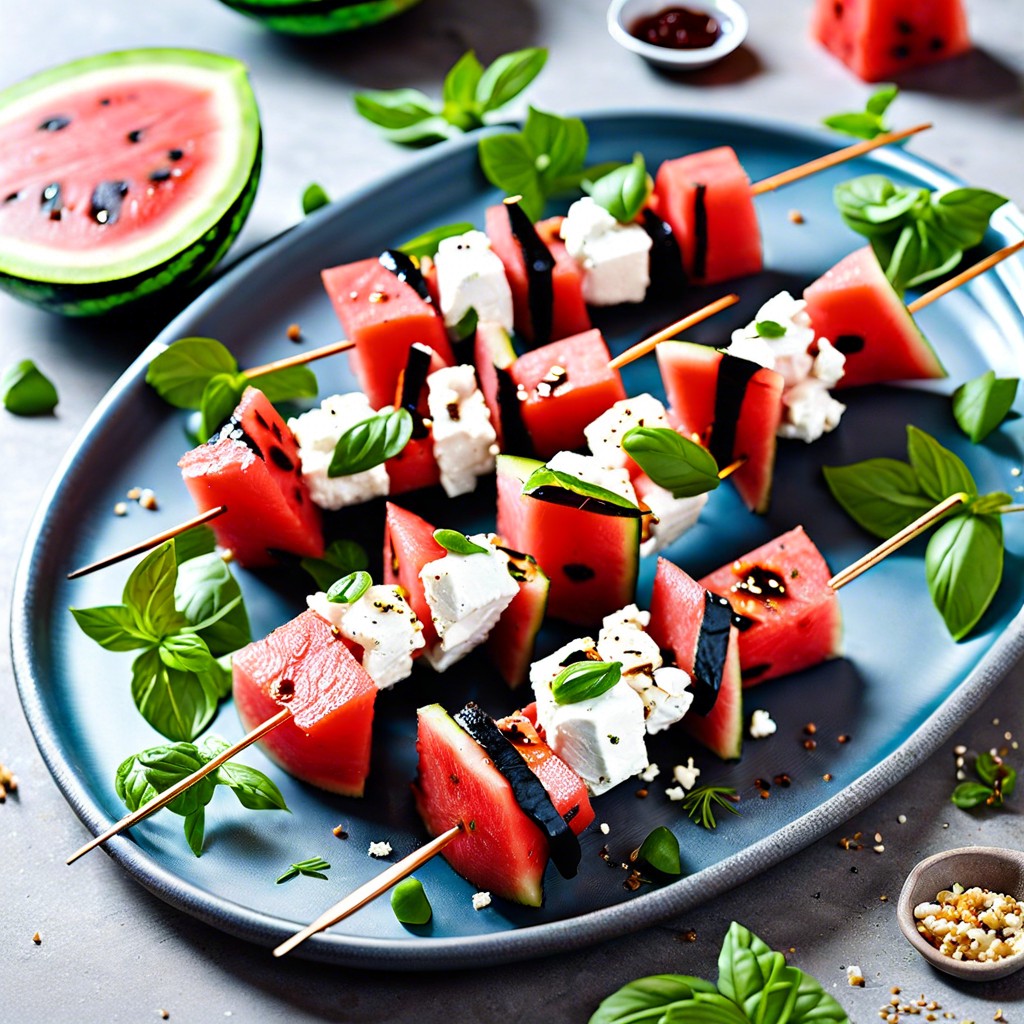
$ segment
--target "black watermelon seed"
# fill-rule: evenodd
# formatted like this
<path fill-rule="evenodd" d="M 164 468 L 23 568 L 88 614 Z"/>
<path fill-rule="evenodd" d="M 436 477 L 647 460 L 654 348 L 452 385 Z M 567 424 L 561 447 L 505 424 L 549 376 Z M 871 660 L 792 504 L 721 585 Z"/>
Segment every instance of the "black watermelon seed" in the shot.
<path fill-rule="evenodd" d="M 865 340 L 863 336 L 852 334 L 844 334 L 838 336 L 835 343 L 835 348 L 845 355 L 853 354 L 862 351 L 865 346 Z"/>
<path fill-rule="evenodd" d="M 41 207 L 42 211 L 49 214 L 52 219 L 60 219 L 60 212 L 62 208 L 61 183 L 54 182 L 47 185 L 43 190 L 41 194 Z"/>
<path fill-rule="evenodd" d="M 5 197 L 4 204 L 13 202 L 20 198 L 20 192 L 12 192 Z"/>
<path fill-rule="evenodd" d="M 99 104 L 102 106 L 109 106 L 111 103 L 111 99 L 104 97 L 99 100 Z"/>
<path fill-rule="evenodd" d="M 595 570 L 590 566 L 580 563 L 570 563 L 563 565 L 563 572 L 571 581 L 580 583 L 588 581 L 596 576 Z"/>
<path fill-rule="evenodd" d="M 268 451 L 268 454 L 271 460 L 277 467 L 286 472 L 290 472 L 295 468 L 293 462 L 283 450 L 276 445 L 271 445 Z"/>
<path fill-rule="evenodd" d="M 296 486 L 294 489 L 294 497 L 297 504 L 302 505 L 304 502 L 304 496 L 301 487 Z"/>
<path fill-rule="evenodd" d="M 137 143 L 141 141 L 143 137 L 144 131 L 143 129 L 136 129 L 127 133 L 127 140 L 131 143 Z"/>
<path fill-rule="evenodd" d="M 39 125 L 38 130 L 53 132 L 59 131 L 67 127 L 71 122 L 71 118 L 63 115 L 56 115 L 46 120 Z"/>
<path fill-rule="evenodd" d="M 271 429 L 274 436 L 278 441 L 283 443 L 283 439 L 280 424 L 276 422 L 272 425 Z"/>
<path fill-rule="evenodd" d="M 896 22 L 896 26 L 897 32 L 903 35 L 912 35 L 914 32 L 914 28 L 911 23 L 903 19 L 898 19 Z"/>
<path fill-rule="evenodd" d="M 942 38 L 936 37 L 929 41 L 929 49 L 933 51 L 941 51 L 945 46 L 945 42 Z"/>
<path fill-rule="evenodd" d="M 171 176 L 171 171 L 166 168 L 159 168 L 149 173 L 149 180 L 153 182 L 160 182 L 168 180 Z"/>
<path fill-rule="evenodd" d="M 118 220 L 121 209 L 122 201 L 129 188 L 128 183 L 124 181 L 106 181 L 98 183 L 93 192 L 90 201 L 90 214 L 99 224 L 113 224 Z"/>
<path fill-rule="evenodd" d="M 262 414 L 257 411 L 254 415 L 258 424 L 264 429 L 269 429 L 269 426 Z"/>
<path fill-rule="evenodd" d="M 905 59 L 910 56 L 910 47 L 903 45 L 894 46 L 891 51 L 892 56 L 898 59 Z"/>
<path fill-rule="evenodd" d="M 169 160 L 173 161 L 177 161 L 182 159 L 184 155 L 183 150 L 175 148 L 168 151 L 167 155 Z"/>
<path fill-rule="evenodd" d="M 838 19 L 842 18 L 844 12 L 843 8 L 843 4 L 840 2 L 834 2 L 834 16 Z"/>

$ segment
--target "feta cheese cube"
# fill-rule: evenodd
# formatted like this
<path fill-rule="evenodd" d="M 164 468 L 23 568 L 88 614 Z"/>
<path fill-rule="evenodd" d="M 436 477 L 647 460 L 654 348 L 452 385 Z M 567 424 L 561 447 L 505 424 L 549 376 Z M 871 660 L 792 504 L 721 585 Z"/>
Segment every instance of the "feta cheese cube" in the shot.
<path fill-rule="evenodd" d="M 436 269 L 441 312 L 446 326 L 453 327 L 463 319 L 470 309 L 474 309 L 479 320 L 497 323 L 510 332 L 513 325 L 513 300 L 502 262 L 492 250 L 486 233 L 474 230 L 461 235 L 441 240 L 434 261 Z"/>
<path fill-rule="evenodd" d="M 486 548 L 485 552 L 463 555 L 448 553 L 443 557 L 425 564 L 419 574 L 439 642 L 424 655 L 437 672 L 444 671 L 484 641 L 502 613 L 518 592 L 518 585 L 508 570 L 508 555 L 493 546 L 493 537 L 486 534 L 477 534 L 468 539 Z"/>
<path fill-rule="evenodd" d="M 584 197 L 571 205 L 560 229 L 567 251 L 584 271 L 583 296 L 588 304 L 602 306 L 643 301 L 650 282 L 649 257 L 652 240 L 640 224 L 622 224 L 590 197 Z"/>
<path fill-rule="evenodd" d="M 388 688 L 411 675 L 413 661 L 412 654 L 425 646 L 422 625 L 406 601 L 400 588 L 393 585 L 376 585 L 371 587 L 356 601 L 348 604 L 329 602 L 326 593 L 321 591 L 307 597 L 307 606 L 340 630 L 342 634 L 363 648 L 362 666 L 380 690 Z"/>
<path fill-rule="evenodd" d="M 628 471 L 623 468 L 606 467 L 600 460 L 593 456 L 587 456 L 568 451 L 561 451 L 548 461 L 547 467 L 552 470 L 574 476 L 586 482 L 603 488 L 635 504 L 636 496 Z"/>
<path fill-rule="evenodd" d="M 321 508 L 334 510 L 389 494 L 390 481 L 383 464 L 361 473 L 331 478 L 326 474 L 341 435 L 354 426 L 371 418 L 375 412 L 362 392 L 354 392 L 330 396 L 322 401 L 320 406 L 289 420 L 288 425 L 298 443 L 303 477 L 309 488 L 312 500 Z"/>
<path fill-rule="evenodd" d="M 622 448 L 622 438 L 632 428 L 640 426 L 671 428 L 664 405 L 652 395 L 644 393 L 632 398 L 618 401 L 586 427 L 584 431 L 587 443 L 593 456 L 606 466 L 615 468 L 628 467 L 631 461 Z"/>
<path fill-rule="evenodd" d="M 814 332 L 809 316 L 806 312 L 806 301 L 795 299 L 784 290 L 764 303 L 751 323 L 733 332 L 729 352 L 757 362 L 782 374 L 787 387 L 797 384 L 810 374 L 813 362 L 808 350 L 814 342 Z M 757 333 L 756 323 L 770 320 L 784 330 L 780 337 L 763 338 Z"/>
<path fill-rule="evenodd" d="M 491 905 L 492 899 L 490 891 L 481 891 L 476 893 L 472 897 L 472 906 L 475 911 L 479 911 Z"/>
<path fill-rule="evenodd" d="M 641 554 L 645 556 L 663 550 L 695 525 L 708 500 L 708 492 L 693 497 L 675 498 L 672 493 L 656 484 L 647 477 L 640 477 L 635 484 L 639 498 L 650 508 L 654 518 L 648 522 L 649 536 L 641 543 Z"/>
<path fill-rule="evenodd" d="M 427 401 L 432 423 L 433 450 L 440 472 L 441 484 L 450 498 L 474 491 L 479 476 L 493 472 L 495 463 L 496 436 L 485 399 L 477 384 L 473 366 L 464 364 L 438 370 L 427 377 Z"/>

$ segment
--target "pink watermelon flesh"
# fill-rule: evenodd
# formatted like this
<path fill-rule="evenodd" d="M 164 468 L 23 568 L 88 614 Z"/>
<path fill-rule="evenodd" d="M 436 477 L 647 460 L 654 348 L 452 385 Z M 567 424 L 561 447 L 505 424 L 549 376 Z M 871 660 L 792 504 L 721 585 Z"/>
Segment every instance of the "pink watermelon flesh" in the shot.
<path fill-rule="evenodd" d="M 656 177 L 655 190 L 659 215 L 670 225 L 680 248 L 686 273 L 694 283 L 710 284 L 761 272 L 763 266 L 760 232 L 749 180 L 732 147 L 719 147 L 661 163 Z"/>
<path fill-rule="evenodd" d="M 821 554 L 801 526 L 797 527 L 708 575 L 700 581 L 702 585 L 728 597 L 735 611 L 751 623 L 739 632 L 740 667 L 744 686 L 750 686 L 812 666 L 842 653 L 842 628 L 841 607 L 836 591 L 828 585 L 831 573 Z"/>
<path fill-rule="evenodd" d="M 811 34 L 865 81 L 878 81 L 891 79 L 909 69 L 929 64 L 966 52 L 971 48 L 966 19 L 961 0 L 816 0 L 811 26 Z"/>
<path fill-rule="evenodd" d="M 776 449 L 776 435 L 782 413 L 783 377 L 775 371 L 705 346 L 684 342 L 669 341 L 659 345 L 656 350 L 659 367 L 673 416 L 682 432 L 709 448 L 722 470 L 738 459 L 746 459 L 729 477 L 751 511 L 763 513 L 769 506 Z"/>
<path fill-rule="evenodd" d="M 443 322 L 435 307 L 422 299 L 415 289 L 382 266 L 379 260 L 371 258 L 322 271 L 323 282 L 346 336 L 356 346 L 351 353 L 353 369 L 372 406 L 378 408 L 394 403 L 399 378 L 406 365 L 412 343 L 420 343 L 433 349 L 437 356 L 437 368 L 454 364 L 454 358 Z"/>
<path fill-rule="evenodd" d="M 519 687 L 527 677 L 537 635 L 541 627 L 547 606 L 550 582 L 531 555 L 504 548 L 510 557 L 510 568 L 517 579 L 519 591 L 505 610 L 487 638 L 486 645 L 487 652 L 504 681 L 512 688 Z"/>
<path fill-rule="evenodd" d="M 385 583 L 400 585 L 405 591 L 407 601 L 423 625 L 423 634 L 427 647 L 433 646 L 438 640 L 431 613 L 419 575 L 420 569 L 429 562 L 444 557 L 446 552 L 433 538 L 435 527 L 417 515 L 388 501 L 386 508 L 383 561 Z"/>
<path fill-rule="evenodd" d="M 634 600 L 639 561 L 640 520 L 585 511 L 522 495 L 524 481 L 543 463 L 501 454 L 497 460 L 498 499 L 497 530 L 505 542 L 514 549 L 531 553 L 550 582 L 547 611 L 549 615 L 580 625 L 596 625 L 607 615 Z"/>
<path fill-rule="evenodd" d="M 235 704 L 244 729 L 248 732 L 287 707 L 293 716 L 270 732 L 260 741 L 268 755 L 291 775 L 329 791 L 351 796 L 362 796 L 369 771 L 373 714 L 377 687 L 338 633 L 314 612 L 308 610 L 259 641 L 245 647 L 233 656 L 233 689 Z"/>
<path fill-rule="evenodd" d="M 491 416 L 491 421 L 497 435 L 497 443 L 502 450 L 506 450 L 504 432 L 507 400 L 503 402 L 501 396 L 502 388 L 501 375 L 507 373 L 517 356 L 507 331 L 497 324 L 485 322 L 478 324 L 475 339 L 474 361 L 479 383 Z"/>
<path fill-rule="evenodd" d="M 918 328 L 902 299 L 886 278 L 869 245 L 850 254 L 805 289 L 806 309 L 817 337 L 825 337 L 846 355 L 845 373 L 836 386 L 842 388 L 889 381 L 938 378 L 946 376 L 946 371 L 928 342 Z"/>
<path fill-rule="evenodd" d="M 398 455 L 384 462 L 389 481 L 389 494 L 396 495 L 440 484 L 440 471 L 434 455 L 432 434 L 424 438 L 412 438 Z"/>
<path fill-rule="evenodd" d="M 275 563 L 273 551 L 279 550 L 302 556 L 319 557 L 323 552 L 320 512 L 311 499 L 301 472 L 298 448 L 286 424 L 260 390 L 251 387 L 246 389 L 231 421 L 216 439 L 187 453 L 178 461 L 187 487 L 201 512 L 224 504 L 228 511 L 211 522 L 219 544 L 230 549 L 240 564 L 251 568 Z"/>
<path fill-rule="evenodd" d="M 693 677 L 694 706 L 682 720 L 683 727 L 701 743 L 723 759 L 738 759 L 741 755 L 744 723 L 739 643 L 736 627 L 722 615 L 722 599 L 666 559 L 659 557 L 651 600 L 651 619 L 648 631 L 661 648 L 673 651 L 676 665 Z M 715 694 L 710 710 L 700 715 L 696 709 L 708 706 L 709 694 Z"/>

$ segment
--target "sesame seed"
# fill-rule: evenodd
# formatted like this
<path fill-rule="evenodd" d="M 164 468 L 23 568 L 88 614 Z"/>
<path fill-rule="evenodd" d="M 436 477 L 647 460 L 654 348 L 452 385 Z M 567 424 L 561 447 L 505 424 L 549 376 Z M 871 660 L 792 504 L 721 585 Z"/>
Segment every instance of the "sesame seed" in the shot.
<path fill-rule="evenodd" d="M 907 821 L 907 816 L 904 814 L 899 814 L 896 821 L 900 824 L 905 824 Z"/>
<path fill-rule="evenodd" d="M 147 488 L 142 490 L 138 500 L 141 507 L 151 511 L 157 510 L 158 506 L 155 494 L 152 490 Z"/>
<path fill-rule="evenodd" d="M 113 508 L 113 513 L 117 516 L 123 516 L 127 515 L 128 507 L 124 501 L 120 501 L 115 504 Z"/>

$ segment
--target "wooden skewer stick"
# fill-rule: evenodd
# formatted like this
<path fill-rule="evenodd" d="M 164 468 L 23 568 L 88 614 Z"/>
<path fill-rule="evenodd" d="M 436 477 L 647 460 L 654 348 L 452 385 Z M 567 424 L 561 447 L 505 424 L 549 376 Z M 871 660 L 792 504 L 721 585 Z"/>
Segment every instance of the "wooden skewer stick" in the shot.
<path fill-rule="evenodd" d="M 1024 239 L 1001 249 L 939 285 L 908 304 L 907 308 L 910 313 L 915 313 L 951 291 L 977 276 L 984 273 L 991 268 L 1024 248 Z"/>
<path fill-rule="evenodd" d="M 246 377 L 251 379 L 281 370 L 301 365 L 348 350 L 354 346 L 354 342 L 347 340 L 343 340 L 336 343 L 261 365 L 244 371 Z"/>
<path fill-rule="evenodd" d="M 850 582 L 927 529 L 951 510 L 967 500 L 968 495 L 961 491 L 948 497 L 888 539 L 831 578 L 827 585 L 836 590 Z"/>
<path fill-rule="evenodd" d="M 199 769 L 161 793 L 137 810 L 124 817 L 104 832 L 94 838 L 70 856 L 65 863 L 70 865 L 85 854 L 163 807 L 200 780 L 210 774 L 234 756 L 284 722 L 291 717 L 290 709 L 284 708 Z"/>
<path fill-rule="evenodd" d="M 870 140 L 862 141 L 751 184 L 751 193 L 757 195 L 772 191 L 790 183 L 858 157 L 879 148 L 931 128 L 932 124 L 927 122 L 899 131 L 884 133 Z"/>
<path fill-rule="evenodd" d="M 618 369 L 654 350 L 659 343 L 672 338 L 684 331 L 739 301 L 739 295 L 730 294 L 720 298 L 657 332 L 618 355 L 609 362 L 609 368 Z"/>
<path fill-rule="evenodd" d="M 205 511 L 188 520 L 101 560 L 75 570 L 67 575 L 68 580 L 75 579 L 150 549 L 185 532 L 190 529 L 218 517 L 227 511 L 227 506 L 221 505 Z"/>
<path fill-rule="evenodd" d="M 437 854 L 462 833 L 464 825 L 460 822 L 355 890 L 324 913 L 313 922 L 279 945 L 273 952 L 274 957 L 281 957 L 315 934 L 339 922 L 385 892 Z"/>

